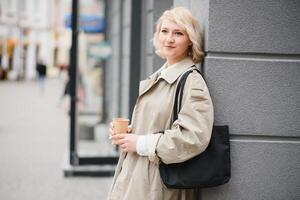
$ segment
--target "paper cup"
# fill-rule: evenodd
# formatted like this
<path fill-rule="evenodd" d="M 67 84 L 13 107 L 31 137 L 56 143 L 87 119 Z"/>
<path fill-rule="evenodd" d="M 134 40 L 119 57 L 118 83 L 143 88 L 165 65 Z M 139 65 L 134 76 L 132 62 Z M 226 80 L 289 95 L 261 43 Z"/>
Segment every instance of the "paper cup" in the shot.
<path fill-rule="evenodd" d="M 123 118 L 117 118 L 113 119 L 113 129 L 116 134 L 127 133 L 129 123 L 129 119 Z"/>

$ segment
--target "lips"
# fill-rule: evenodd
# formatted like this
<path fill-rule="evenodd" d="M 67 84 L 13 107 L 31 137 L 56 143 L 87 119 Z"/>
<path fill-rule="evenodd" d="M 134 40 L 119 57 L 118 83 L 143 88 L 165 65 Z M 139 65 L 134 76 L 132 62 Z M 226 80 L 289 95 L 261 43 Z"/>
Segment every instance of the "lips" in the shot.
<path fill-rule="evenodd" d="M 173 46 L 165 46 L 163 47 L 170 48 L 176 48 Z"/>

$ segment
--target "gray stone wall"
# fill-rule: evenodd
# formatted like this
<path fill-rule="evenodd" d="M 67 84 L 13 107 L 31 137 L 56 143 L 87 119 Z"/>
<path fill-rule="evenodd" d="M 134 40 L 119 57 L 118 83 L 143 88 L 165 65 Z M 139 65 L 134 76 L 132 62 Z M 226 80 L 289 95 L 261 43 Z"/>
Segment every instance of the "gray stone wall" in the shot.
<path fill-rule="evenodd" d="M 107 121 L 109 121 L 113 118 L 118 116 L 127 117 L 129 116 L 129 82 L 130 72 L 129 68 L 130 56 L 130 41 L 131 21 L 130 23 L 131 15 L 130 17 L 131 9 L 131 0 L 117 1 L 119 0 L 114 0 L 112 1 L 107 1 L 107 8 L 108 12 L 107 21 L 107 40 L 111 43 L 112 49 L 112 54 L 111 58 L 106 63 L 106 97 L 105 104 L 107 111 Z"/>
<path fill-rule="evenodd" d="M 150 1 L 143 1 L 142 6 L 142 27 L 141 32 L 142 30 L 141 41 L 141 51 L 142 49 L 141 56 L 141 70 L 140 79 L 142 80 L 147 78 L 153 71 L 153 50 L 152 39 L 154 30 L 153 13 L 153 0 L 148 0 Z"/>
<path fill-rule="evenodd" d="M 122 7 L 122 15 L 121 19 L 122 21 L 120 26 L 121 32 L 121 46 L 122 44 L 121 51 L 120 63 L 119 65 L 121 73 L 120 83 L 120 91 L 121 89 L 120 96 L 120 116 L 129 117 L 129 89 L 130 67 L 130 42 L 129 37 L 130 39 L 131 25 L 130 19 L 131 9 L 131 0 L 123 0 L 125 1 L 121 1 Z"/>
<path fill-rule="evenodd" d="M 265 199 L 263 200 L 300 199 L 300 145 L 300 78 L 300 13 L 300 1 L 285 0 L 265 1 L 228 0 L 179 1 L 175 0 L 174 5 L 182 5 L 190 9 L 203 25 L 206 57 L 204 64 L 204 71 L 215 107 L 215 124 L 229 124 L 231 136 L 232 180 L 224 186 L 202 190 L 202 199 L 242 200 Z"/>
<path fill-rule="evenodd" d="M 120 38 L 121 40 L 120 33 L 120 22 L 121 4 L 116 0 L 111 1 L 107 1 L 107 39 L 110 43 L 112 48 L 112 54 L 111 58 L 106 63 L 106 82 L 105 86 L 106 94 L 105 105 L 107 112 L 107 120 L 111 120 L 114 116 L 118 116 L 120 109 L 119 102 L 118 98 L 120 93 L 119 89 L 120 87 L 120 70 L 119 66 L 120 60 Z"/>

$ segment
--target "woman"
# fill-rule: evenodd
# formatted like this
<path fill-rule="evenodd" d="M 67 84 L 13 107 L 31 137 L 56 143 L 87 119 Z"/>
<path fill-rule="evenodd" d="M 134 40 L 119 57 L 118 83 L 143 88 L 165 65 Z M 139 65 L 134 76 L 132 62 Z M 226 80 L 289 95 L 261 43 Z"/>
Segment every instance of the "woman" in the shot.
<path fill-rule="evenodd" d="M 162 183 L 159 172 L 159 162 L 170 163 L 177 163 L 185 161 L 204 151 L 209 142 L 211 134 L 213 121 L 213 106 L 208 89 L 201 75 L 194 70 L 187 79 L 183 97 L 182 106 L 178 115 L 178 119 L 172 124 L 172 111 L 176 87 L 181 76 L 185 71 L 189 70 L 202 60 L 203 54 L 201 50 L 201 37 L 198 22 L 186 8 L 178 7 L 173 9 L 165 11 L 158 21 L 154 38 L 154 44 L 157 54 L 166 60 L 166 63 L 156 72 L 147 79 L 140 83 L 139 94 L 133 114 L 131 134 L 114 134 L 113 127 L 110 130 L 112 143 L 120 145 L 122 153 L 118 164 L 116 170 L 109 196 L 109 200 L 178 200 L 190 200 L 195 198 L 195 191 L 184 189 L 169 189 Z"/>

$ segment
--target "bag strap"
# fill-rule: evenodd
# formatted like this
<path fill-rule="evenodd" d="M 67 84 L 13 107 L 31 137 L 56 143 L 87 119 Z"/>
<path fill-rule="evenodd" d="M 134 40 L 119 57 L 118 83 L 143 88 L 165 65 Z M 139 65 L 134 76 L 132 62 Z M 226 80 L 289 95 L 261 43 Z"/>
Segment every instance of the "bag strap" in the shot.
<path fill-rule="evenodd" d="M 185 84 L 188 76 L 190 76 L 188 75 L 194 71 L 192 70 L 196 70 L 203 78 L 203 76 L 199 69 L 195 68 L 187 71 L 182 75 L 177 86 L 175 96 L 175 101 L 173 107 L 173 122 L 177 120 L 178 118 L 178 114 L 182 104 L 183 93 Z M 179 100 L 179 104 L 178 102 Z"/>

